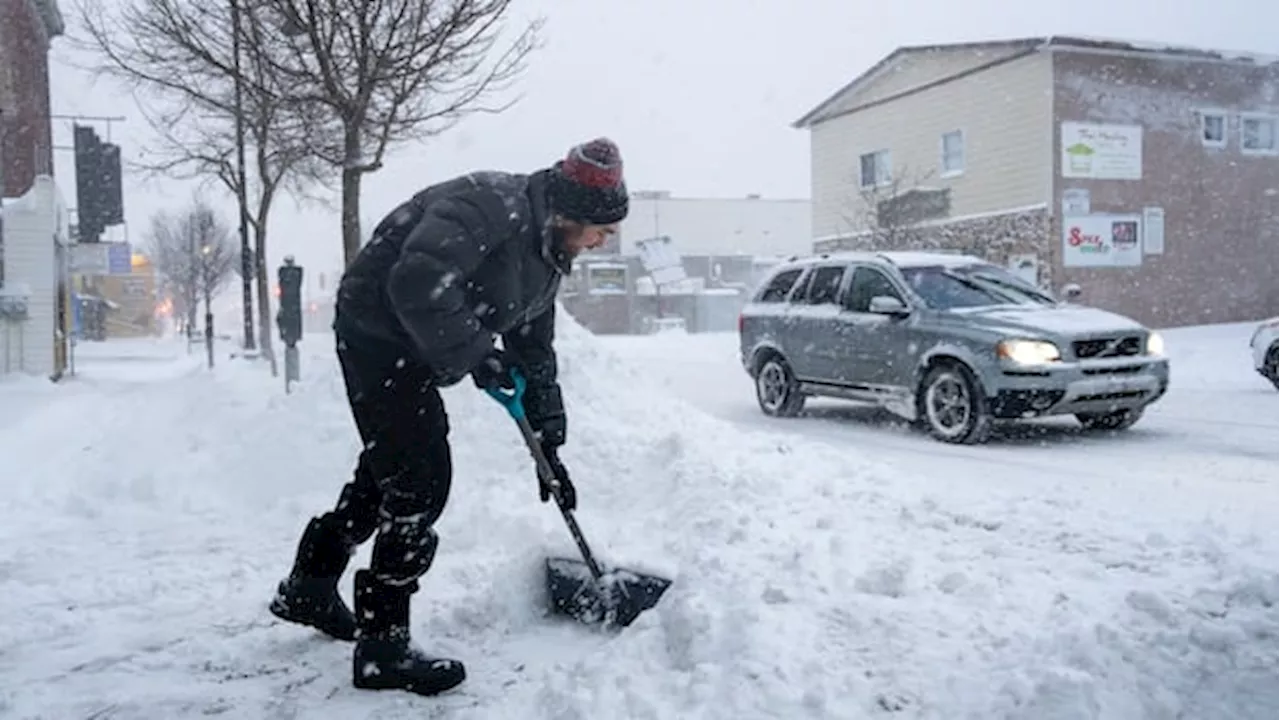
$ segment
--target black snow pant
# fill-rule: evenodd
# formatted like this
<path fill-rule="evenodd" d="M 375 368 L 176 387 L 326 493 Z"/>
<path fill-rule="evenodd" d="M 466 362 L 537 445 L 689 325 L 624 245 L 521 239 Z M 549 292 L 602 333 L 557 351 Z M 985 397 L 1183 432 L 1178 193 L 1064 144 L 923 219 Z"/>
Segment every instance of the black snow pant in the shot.
<path fill-rule="evenodd" d="M 341 531 L 353 549 L 376 534 L 370 570 L 376 582 L 416 592 L 418 579 L 427 572 L 434 558 L 438 540 L 433 528 L 448 501 L 452 472 L 451 452 L 448 442 L 449 425 L 442 398 L 427 369 L 393 353 L 371 352 L 350 345 L 339 338 L 337 351 L 354 420 L 364 445 L 352 481 L 344 486 L 336 507 L 321 520 Z"/>

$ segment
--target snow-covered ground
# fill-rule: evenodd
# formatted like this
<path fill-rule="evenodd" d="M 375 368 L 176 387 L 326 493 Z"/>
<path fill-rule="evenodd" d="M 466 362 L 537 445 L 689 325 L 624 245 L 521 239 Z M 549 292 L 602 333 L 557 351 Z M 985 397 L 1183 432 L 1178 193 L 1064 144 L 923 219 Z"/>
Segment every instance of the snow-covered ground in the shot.
<path fill-rule="evenodd" d="M 660 605 L 619 635 L 606 635 L 540 617 L 540 558 L 573 551 L 555 510 L 538 502 L 529 459 L 503 411 L 466 384 L 447 390 L 457 465 L 451 503 L 440 523 L 441 551 L 414 602 L 414 633 L 422 646 L 466 660 L 470 678 L 457 692 L 431 699 L 350 689 L 350 647 L 274 621 L 264 607 L 308 516 L 331 505 L 358 450 L 327 336 L 309 336 L 303 350 L 303 385 L 290 395 L 259 366 L 223 359 L 211 374 L 180 342 L 106 343 L 80 353 L 78 378 L 56 387 L 42 381 L 0 381 L 0 717 L 31 718 L 681 718 L 1116 718 L 1276 718 L 1277 676 L 1277 395 L 1249 366 L 1246 325 L 1170 331 L 1175 380 L 1171 394 L 1124 436 L 1085 436 L 1063 422 L 1014 430 L 979 448 L 949 448 L 852 406 L 817 404 L 811 417 L 775 422 L 759 415 L 729 335 L 597 339 L 562 321 L 560 345 L 570 417 L 570 443 L 563 455 L 578 484 L 583 528 L 608 561 L 666 573 L 676 581 Z"/>

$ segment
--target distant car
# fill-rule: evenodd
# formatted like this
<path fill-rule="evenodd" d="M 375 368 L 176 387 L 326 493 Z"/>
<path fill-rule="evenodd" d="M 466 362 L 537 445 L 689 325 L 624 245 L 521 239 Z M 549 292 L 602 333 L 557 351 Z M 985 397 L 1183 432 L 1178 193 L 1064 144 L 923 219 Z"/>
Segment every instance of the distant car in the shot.
<path fill-rule="evenodd" d="M 775 267 L 744 308 L 739 319 L 740 361 L 755 382 L 758 404 L 768 416 L 793 416 L 801 412 L 807 396 L 824 396 L 874 403 L 923 426 L 938 440 L 951 443 L 984 442 L 995 420 L 1073 414 L 1086 428 L 1119 430 L 1131 427 L 1168 388 L 1169 370 L 1161 336 L 1128 318 L 1097 309 L 1065 304 L 1006 270 L 975 257 L 946 254 L 889 252 L 836 254 L 796 259 Z"/>
<path fill-rule="evenodd" d="M 1278 381 L 1278 343 L 1277 339 L 1280 334 L 1280 318 L 1273 318 L 1258 325 L 1250 340 L 1250 346 L 1252 351 L 1254 366 L 1258 373 L 1269 380 L 1275 388 L 1280 389 L 1280 381 Z"/>

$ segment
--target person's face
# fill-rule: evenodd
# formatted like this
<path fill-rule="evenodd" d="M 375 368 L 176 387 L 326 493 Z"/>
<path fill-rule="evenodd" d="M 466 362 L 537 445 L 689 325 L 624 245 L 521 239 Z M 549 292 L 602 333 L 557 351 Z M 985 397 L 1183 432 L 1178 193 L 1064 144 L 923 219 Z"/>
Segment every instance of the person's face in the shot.
<path fill-rule="evenodd" d="M 575 257 L 583 251 L 596 249 L 604 245 L 610 237 L 618 232 L 618 223 L 604 225 L 574 225 L 566 228 L 564 240 L 566 250 L 570 257 Z"/>

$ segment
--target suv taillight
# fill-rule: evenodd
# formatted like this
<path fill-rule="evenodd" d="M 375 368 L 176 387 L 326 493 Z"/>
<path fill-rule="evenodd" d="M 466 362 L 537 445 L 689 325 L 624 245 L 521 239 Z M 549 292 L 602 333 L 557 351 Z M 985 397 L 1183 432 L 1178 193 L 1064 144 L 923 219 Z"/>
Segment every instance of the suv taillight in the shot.
<path fill-rule="evenodd" d="M 744 315 L 740 313 L 738 317 L 737 325 L 738 331 L 740 334 L 743 332 L 745 321 Z"/>

